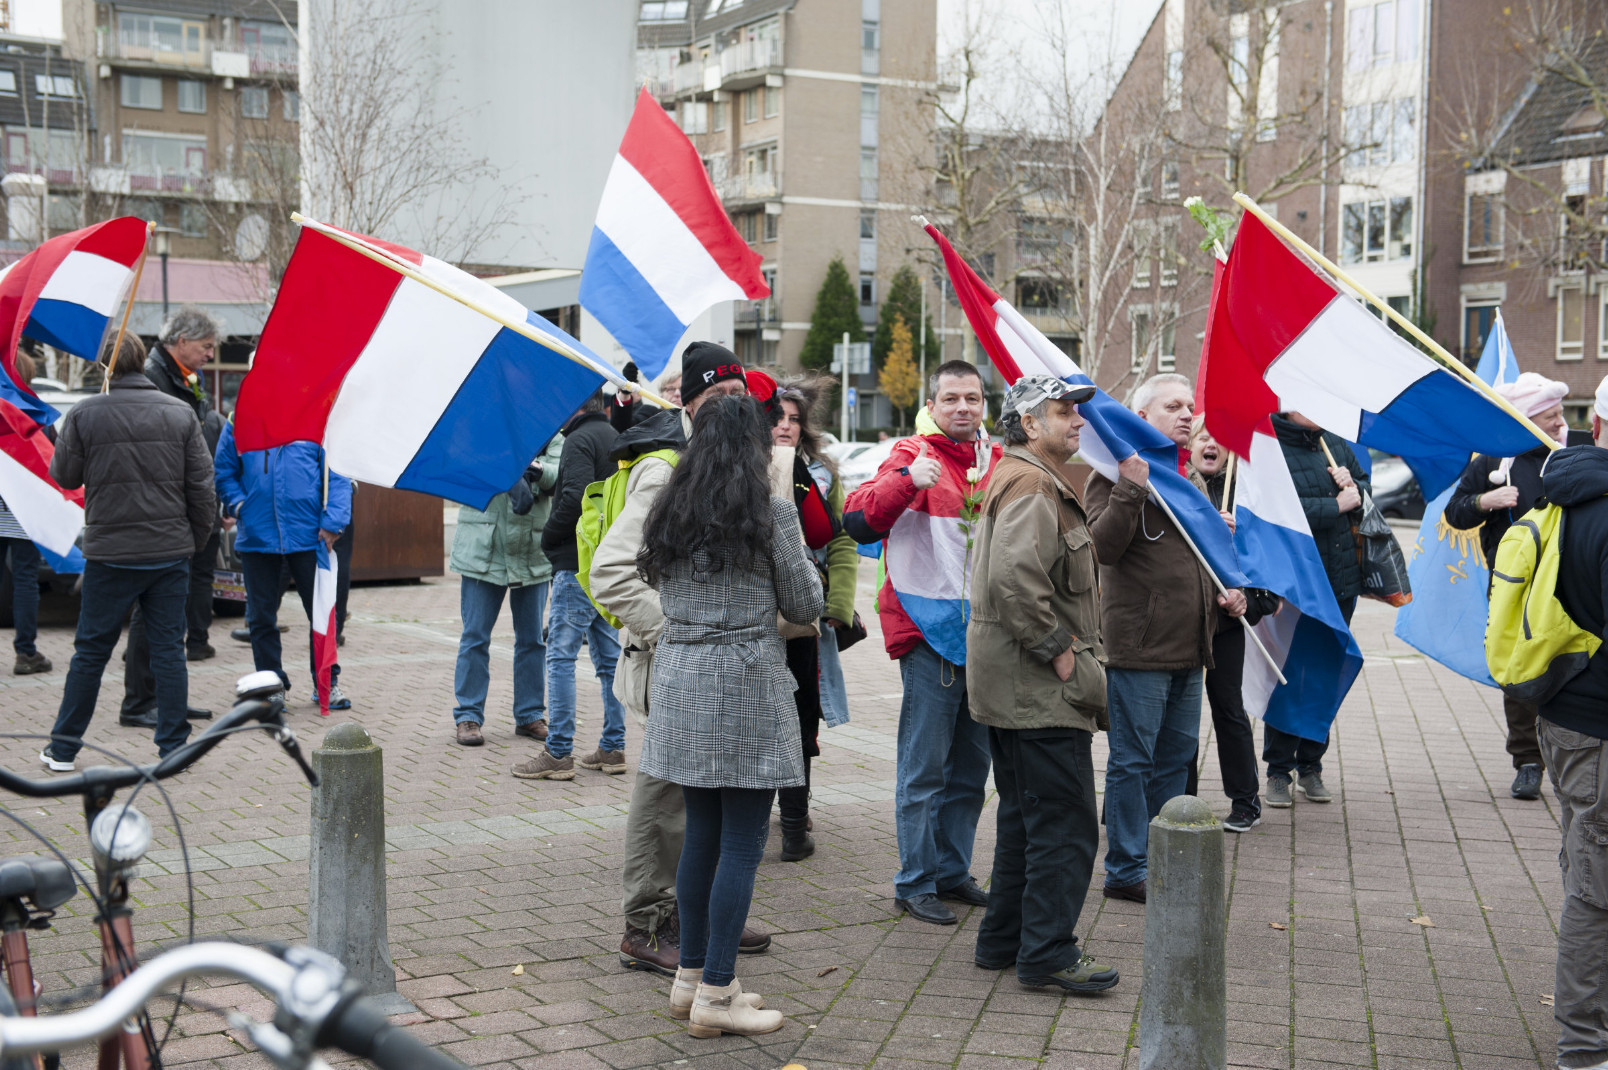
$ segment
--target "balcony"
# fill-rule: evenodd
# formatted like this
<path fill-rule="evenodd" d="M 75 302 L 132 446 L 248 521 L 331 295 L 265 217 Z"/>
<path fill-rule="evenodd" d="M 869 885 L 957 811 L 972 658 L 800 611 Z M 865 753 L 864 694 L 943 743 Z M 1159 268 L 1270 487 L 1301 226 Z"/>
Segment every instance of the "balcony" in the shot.
<path fill-rule="evenodd" d="M 293 45 L 261 43 L 242 41 L 239 49 L 249 57 L 251 76 L 296 76 L 298 72 L 299 56 L 297 48 Z"/>
<path fill-rule="evenodd" d="M 99 32 L 98 53 L 103 58 L 111 58 L 162 67 L 191 70 L 206 70 L 210 68 L 214 41 L 194 34 L 182 35 L 140 30 L 126 27 L 119 28 L 114 35 L 108 27 L 100 27 Z"/>
<path fill-rule="evenodd" d="M 742 40 L 729 46 L 719 53 L 720 87 L 725 90 L 736 91 L 764 84 L 766 72 L 778 71 L 782 66 L 782 41 L 775 37 Z"/>
<path fill-rule="evenodd" d="M 691 61 L 678 64 L 675 68 L 673 86 L 675 93 L 695 93 L 718 88 L 718 67 L 701 59 L 696 59 Z"/>
<path fill-rule="evenodd" d="M 743 173 L 713 175 L 714 185 L 724 204 L 729 204 L 774 199 L 780 195 L 781 181 L 779 171 L 755 171 Z"/>

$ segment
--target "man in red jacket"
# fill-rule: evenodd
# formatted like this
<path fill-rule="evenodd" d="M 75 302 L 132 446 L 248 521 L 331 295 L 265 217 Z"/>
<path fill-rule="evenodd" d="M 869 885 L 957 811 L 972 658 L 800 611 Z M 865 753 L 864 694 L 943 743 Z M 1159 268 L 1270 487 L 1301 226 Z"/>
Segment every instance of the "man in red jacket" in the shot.
<path fill-rule="evenodd" d="M 904 692 L 897 738 L 896 824 L 901 868 L 895 879 L 896 905 L 919 920 L 947 926 L 959 920 L 941 898 L 985 906 L 988 897 L 970 874 L 971 856 L 990 766 L 987 732 L 970 717 L 965 672 L 966 586 L 970 573 L 969 527 L 1000 451 L 981 433 L 985 409 L 982 380 L 976 367 L 962 360 L 942 364 L 930 379 L 928 411 L 940 432 L 901 441 L 873 478 L 857 488 L 845 501 L 844 529 L 861 544 L 883 542 L 887 580 L 877 598 L 887 652 L 900 663 Z"/>

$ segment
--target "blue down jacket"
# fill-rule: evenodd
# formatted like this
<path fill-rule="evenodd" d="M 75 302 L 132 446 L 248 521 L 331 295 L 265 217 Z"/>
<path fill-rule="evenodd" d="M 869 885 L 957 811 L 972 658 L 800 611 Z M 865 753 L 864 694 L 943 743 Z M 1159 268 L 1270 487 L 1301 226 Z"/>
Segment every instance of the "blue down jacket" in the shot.
<path fill-rule="evenodd" d="M 217 495 L 227 514 L 240 522 L 235 544 L 236 552 L 291 553 L 316 549 L 320 529 L 339 534 L 351 519 L 351 482 L 345 476 L 329 472 L 329 502 L 323 503 L 323 450 L 315 442 L 299 441 L 271 449 L 241 453 L 237 450 L 231 420 L 220 436 L 214 457 Z"/>

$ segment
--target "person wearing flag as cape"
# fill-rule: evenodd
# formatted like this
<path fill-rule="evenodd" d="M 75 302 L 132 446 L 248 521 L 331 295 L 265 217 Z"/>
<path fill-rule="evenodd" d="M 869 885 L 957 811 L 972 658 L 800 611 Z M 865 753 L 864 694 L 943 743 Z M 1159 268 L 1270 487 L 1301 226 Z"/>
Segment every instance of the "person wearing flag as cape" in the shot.
<path fill-rule="evenodd" d="M 1480 544 L 1487 567 L 1494 567 L 1497 548 L 1509 526 L 1533 508 L 1541 495 L 1541 471 L 1550 449 L 1539 445 L 1518 457 L 1501 458 L 1478 455 L 1471 460 L 1442 512 L 1446 525 L 1459 530 L 1479 529 Z M 1498 384 L 1495 389 L 1540 428 L 1566 446 L 1591 445 L 1590 432 L 1569 430 L 1561 402 L 1568 394 L 1568 384 L 1526 371 L 1511 382 Z M 1537 706 L 1504 693 L 1503 704 L 1507 725 L 1507 748 L 1517 772 L 1509 793 L 1515 799 L 1536 800 L 1540 794 L 1543 760 L 1537 736 Z"/>
<path fill-rule="evenodd" d="M 845 502 L 844 529 L 861 545 L 884 541 L 887 580 L 877 598 L 887 653 L 899 661 L 904 691 L 897 736 L 896 824 L 901 868 L 895 878 L 895 906 L 919 920 L 940 925 L 956 924 L 957 917 L 941 898 L 986 907 L 989 898 L 970 873 L 975 831 L 983 805 L 990 763 L 987 732 L 970 714 L 966 670 L 966 593 L 972 561 L 972 527 L 1001 447 L 989 444 L 981 431 L 985 408 L 982 379 L 974 364 L 951 360 L 931 375 L 927 407 L 939 431 L 900 442 L 872 478 L 851 493 Z"/>

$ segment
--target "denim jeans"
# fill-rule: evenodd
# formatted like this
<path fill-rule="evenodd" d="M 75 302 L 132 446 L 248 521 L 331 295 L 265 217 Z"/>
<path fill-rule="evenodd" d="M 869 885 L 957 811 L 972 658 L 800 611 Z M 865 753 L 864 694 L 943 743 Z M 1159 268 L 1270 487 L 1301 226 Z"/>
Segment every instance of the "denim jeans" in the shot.
<path fill-rule="evenodd" d="M 191 729 L 185 715 L 188 695 L 184 642 L 189 563 L 185 559 L 160 569 L 134 569 L 93 561 L 86 562 L 74 652 L 65 682 L 63 697 L 49 750 L 58 760 L 71 761 L 82 746 L 82 736 L 91 721 L 98 698 L 102 674 L 121 633 L 131 606 L 137 603 L 145 617 L 150 666 L 154 674 L 158 722 L 154 739 L 163 757 L 184 744 Z"/>
<path fill-rule="evenodd" d="M 213 585 L 219 547 L 219 535 L 215 532 L 202 550 L 190 559 L 186 607 L 187 649 L 199 651 L 206 646 L 212 618 Z M 124 655 L 125 673 L 125 693 L 121 711 L 123 716 L 142 716 L 155 706 L 154 679 L 150 668 L 143 613 L 136 607 L 129 624 Z"/>
<path fill-rule="evenodd" d="M 542 635 L 542 622 L 548 587 L 547 582 L 517 587 L 505 587 L 464 576 L 461 580 L 460 605 L 463 625 L 454 678 L 455 706 L 453 713 L 455 724 L 467 721 L 484 724 L 484 708 L 490 680 L 489 665 L 490 636 L 500 613 L 506 591 L 515 630 L 513 715 L 516 726 L 532 725 L 545 716 L 545 645 Z"/>
<path fill-rule="evenodd" d="M 1091 751 L 1092 733 L 1072 728 L 1013 730 L 989 728 L 995 781 L 998 789 L 997 840 L 987 910 L 977 937 L 976 961 L 998 968 L 1016 962 L 1018 978 L 1045 977 L 1077 964 L 1080 954 L 1074 930 L 1090 887 L 1099 834 Z"/>
<path fill-rule="evenodd" d="M 1145 880 L 1149 823 L 1168 800 L 1185 792 L 1191 759 L 1198 745 L 1204 671 L 1198 668 L 1173 671 L 1146 671 L 1109 668 L 1106 675 L 1110 726 L 1106 781 L 1105 814 L 1108 846 L 1105 862 L 1105 884 L 1109 887 L 1127 887 Z"/>
<path fill-rule="evenodd" d="M 738 946 L 751 903 L 757 869 L 765 847 L 774 791 L 769 789 L 699 788 L 682 786 L 686 813 L 686 835 L 676 875 L 676 891 L 680 915 L 680 966 L 690 969 L 702 968 L 704 984 L 723 987 L 734 980 Z"/>
<path fill-rule="evenodd" d="M 584 640 L 602 692 L 603 726 L 598 749 L 607 752 L 623 752 L 625 740 L 624 708 L 613 692 L 613 680 L 620 649 L 616 630 L 602 618 L 581 587 L 575 571 L 556 571 L 552 583 L 547 662 L 550 705 L 547 750 L 560 759 L 572 752 L 576 715 L 575 665 L 581 644 Z"/>
<path fill-rule="evenodd" d="M 36 654 L 37 622 L 39 599 L 38 573 L 41 557 L 34 543 L 26 539 L 0 539 L 0 557 L 8 557 L 13 586 L 12 607 L 15 633 L 13 645 L 16 653 L 20 655 Z"/>
<path fill-rule="evenodd" d="M 977 824 L 983 805 L 990 763 L 987 729 L 970 718 L 965 670 L 944 660 L 923 641 L 900 659 L 903 695 L 897 735 L 896 826 L 900 868 L 894 882 L 896 896 L 903 899 L 950 889 L 968 879 Z"/>
<path fill-rule="evenodd" d="M 1319 741 L 1310 740 L 1286 732 L 1264 723 L 1263 760 L 1266 764 L 1268 779 L 1281 779 L 1287 782 L 1292 778 L 1292 771 L 1298 775 L 1321 774 L 1323 757 L 1329 747 L 1329 738 Z M 1338 604 L 1343 617 L 1349 625 L 1358 599 L 1353 597 Z"/>
<path fill-rule="evenodd" d="M 283 590 L 282 571 L 288 568 L 310 623 L 312 615 L 312 601 L 317 569 L 317 551 L 309 550 L 287 554 L 247 552 L 239 553 L 246 589 L 246 619 L 250 634 L 255 669 L 259 671 L 271 670 L 279 674 L 287 690 L 291 687 L 289 675 L 283 670 L 281 637 L 277 627 L 277 615 Z M 309 669 L 315 695 L 317 690 L 313 636 L 309 628 Z M 330 670 L 331 687 L 337 683 L 340 673 L 338 661 Z"/>

